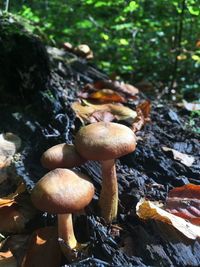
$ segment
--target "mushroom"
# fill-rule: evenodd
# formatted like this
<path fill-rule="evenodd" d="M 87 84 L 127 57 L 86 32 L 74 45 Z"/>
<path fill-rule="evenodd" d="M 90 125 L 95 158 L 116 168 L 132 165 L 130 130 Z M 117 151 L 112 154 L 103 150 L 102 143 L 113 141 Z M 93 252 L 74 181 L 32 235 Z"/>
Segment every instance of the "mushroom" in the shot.
<path fill-rule="evenodd" d="M 101 210 L 101 214 L 107 223 L 111 223 L 115 219 L 117 215 L 118 203 L 118 188 L 116 172 L 115 163 L 115 159 L 127 154 L 135 150 L 136 144 L 136 139 L 135 135 L 131 129 L 121 124 L 108 122 L 109 123 L 102 122 L 98 122 L 82 127 L 77 133 L 75 139 L 75 145 L 76 149 L 81 156 L 89 160 L 96 160 L 101 162 L 102 170 L 102 188 L 100 194 L 99 205 Z"/>
<path fill-rule="evenodd" d="M 52 170 L 58 168 L 72 168 L 78 166 L 79 166 L 84 163 L 85 163 L 86 160 L 81 157 L 77 152 L 75 149 L 74 145 L 70 144 L 63 143 L 54 146 L 50 148 L 44 152 L 41 158 L 41 162 L 42 166 L 50 170 Z"/>
<path fill-rule="evenodd" d="M 72 170 L 58 168 L 48 173 L 41 179 L 37 183 L 33 189 L 31 193 L 31 199 L 35 207 L 40 210 L 53 214 L 58 214 L 58 236 L 63 240 L 65 244 L 60 243 L 61 249 L 69 261 L 77 260 L 77 251 L 81 250 L 83 246 L 77 242 L 76 238 L 74 234 L 72 218 L 72 214 L 79 211 L 84 208 L 89 204 L 93 197 L 94 193 L 94 187 L 87 176 L 83 174 L 71 171 Z"/>

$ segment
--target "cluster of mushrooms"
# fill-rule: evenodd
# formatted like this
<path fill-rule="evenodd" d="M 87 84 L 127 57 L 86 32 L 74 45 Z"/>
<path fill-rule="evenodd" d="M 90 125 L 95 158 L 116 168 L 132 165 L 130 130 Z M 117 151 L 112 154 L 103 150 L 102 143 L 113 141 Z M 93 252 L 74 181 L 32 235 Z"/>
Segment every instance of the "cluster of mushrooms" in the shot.
<path fill-rule="evenodd" d="M 72 218 L 72 214 L 83 210 L 91 201 L 94 195 L 95 189 L 90 178 L 83 174 L 69 169 L 83 164 L 88 160 L 100 161 L 102 168 L 102 188 L 100 193 L 99 204 L 101 215 L 107 223 L 111 223 L 117 217 L 118 201 L 118 188 L 115 164 L 115 159 L 134 151 L 136 146 L 136 139 L 135 135 L 131 129 L 121 124 L 108 122 L 98 122 L 83 127 L 76 133 L 74 145 L 70 144 L 59 144 L 50 148 L 42 155 L 41 162 L 44 167 L 50 170 L 46 175 L 37 182 L 31 193 L 31 198 L 33 203 L 39 210 L 47 212 L 51 214 L 57 214 L 58 224 L 58 237 L 65 242 L 60 243 L 61 249 L 69 261 L 76 260 L 77 251 L 79 251 L 83 248 L 83 244 L 79 244 L 76 239 L 74 234 Z"/>

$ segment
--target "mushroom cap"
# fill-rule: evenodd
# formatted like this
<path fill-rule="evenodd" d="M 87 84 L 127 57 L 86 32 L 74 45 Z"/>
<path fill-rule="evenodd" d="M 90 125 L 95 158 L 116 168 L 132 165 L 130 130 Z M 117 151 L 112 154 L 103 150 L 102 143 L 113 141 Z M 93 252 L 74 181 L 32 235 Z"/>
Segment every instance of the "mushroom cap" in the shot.
<path fill-rule="evenodd" d="M 79 166 L 84 163 L 85 163 L 86 160 L 81 157 L 77 152 L 75 149 L 74 145 L 64 143 L 53 146 L 44 152 L 41 158 L 41 163 L 43 167 L 48 169 L 51 170 L 58 168 L 72 168 L 78 166 Z"/>
<path fill-rule="evenodd" d="M 81 128 L 76 135 L 75 140 L 75 146 L 79 154 L 83 157 L 89 160 L 108 160 L 117 158 L 130 153 L 135 150 L 136 144 L 136 139 L 135 135 L 131 129 L 121 124 L 108 122 L 109 123 L 103 122 L 98 122 L 86 126 Z"/>
<path fill-rule="evenodd" d="M 89 181 L 89 177 L 83 174 L 79 173 L 66 169 L 60 169 L 58 168 L 48 173 L 40 180 L 36 184 L 31 193 L 31 199 L 35 207 L 40 210 L 48 212 L 54 214 L 58 214 L 71 213 L 79 211 L 89 204 L 93 197 L 94 193 L 94 188 L 93 184 Z"/>

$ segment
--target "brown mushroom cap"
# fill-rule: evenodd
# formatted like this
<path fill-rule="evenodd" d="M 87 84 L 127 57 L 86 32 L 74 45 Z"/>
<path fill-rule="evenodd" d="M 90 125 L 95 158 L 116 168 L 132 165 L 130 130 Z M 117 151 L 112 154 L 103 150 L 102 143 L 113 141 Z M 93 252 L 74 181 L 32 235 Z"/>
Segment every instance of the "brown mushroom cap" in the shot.
<path fill-rule="evenodd" d="M 89 160 L 108 160 L 117 158 L 130 153 L 135 150 L 136 144 L 136 139 L 135 135 L 131 129 L 121 124 L 107 122 L 109 123 L 102 122 L 98 122 L 86 126 L 81 128 L 78 132 L 75 138 L 75 146 L 79 154 L 83 157 Z"/>
<path fill-rule="evenodd" d="M 76 173 L 70 170 L 66 169 L 56 169 L 46 174 L 35 186 L 31 194 L 31 199 L 36 208 L 40 210 L 55 214 L 59 214 L 70 213 L 76 212 L 82 209 L 90 203 L 94 194 L 94 188 L 93 184 L 89 180 L 89 178 L 85 175 L 80 173 Z"/>
<path fill-rule="evenodd" d="M 84 163 L 85 163 L 86 160 L 81 157 L 77 152 L 75 149 L 74 145 L 63 143 L 64 144 L 59 144 L 54 146 L 50 148 L 42 154 L 41 161 L 42 166 L 50 170 L 52 170 L 58 168 L 72 168 L 78 166 L 79 166 Z"/>

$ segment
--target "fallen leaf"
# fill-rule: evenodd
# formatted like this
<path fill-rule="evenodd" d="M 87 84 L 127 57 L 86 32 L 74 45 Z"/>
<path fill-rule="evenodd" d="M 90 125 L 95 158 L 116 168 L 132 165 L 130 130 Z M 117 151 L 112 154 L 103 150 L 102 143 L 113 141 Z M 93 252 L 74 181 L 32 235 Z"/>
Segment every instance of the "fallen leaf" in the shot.
<path fill-rule="evenodd" d="M 20 184 L 17 188 L 15 192 L 3 198 L 0 198 L 0 208 L 1 208 L 5 206 L 11 206 L 12 204 L 16 203 L 15 197 L 16 198 L 19 194 L 23 193 L 26 189 L 26 188 L 24 184 L 25 183 L 20 183 Z"/>
<path fill-rule="evenodd" d="M 17 262 L 11 251 L 7 251 L 5 252 L 0 252 L 0 266 L 3 267 L 17 267 Z"/>
<path fill-rule="evenodd" d="M 156 204 L 153 203 L 153 202 L 142 199 L 137 203 L 136 209 L 137 215 L 142 219 L 147 220 L 151 219 L 160 221 L 167 224 L 171 225 L 179 231 L 188 238 L 191 239 L 195 239 L 200 237 L 200 227 L 189 222 L 184 219 L 179 217 L 164 210 Z"/>
<path fill-rule="evenodd" d="M 183 100 L 183 106 L 184 106 L 186 110 L 191 111 L 196 111 L 200 110 L 200 103 L 188 103 L 187 101 Z"/>
<path fill-rule="evenodd" d="M 113 114 L 111 112 L 107 111 L 95 111 L 95 113 L 94 111 L 90 117 L 90 123 L 101 122 L 99 121 L 109 122 L 113 121 L 115 118 Z"/>
<path fill-rule="evenodd" d="M 195 158 L 186 154 L 180 152 L 176 150 L 163 146 L 162 149 L 166 152 L 172 152 L 173 156 L 175 160 L 179 161 L 186 166 L 191 167 L 195 160 Z"/>
<path fill-rule="evenodd" d="M 21 267 L 33 267 L 37 266 L 48 267 L 55 267 L 60 266 L 61 256 L 61 252 L 60 247 L 58 241 L 57 229 L 54 227 L 47 227 L 36 230 L 33 234 L 30 239 L 28 247 L 24 257 L 22 261 Z"/>
<path fill-rule="evenodd" d="M 119 93 L 118 93 L 110 89 L 104 89 L 100 90 L 96 92 L 91 93 L 88 97 L 90 99 L 96 100 L 100 103 L 116 102 L 121 103 L 125 102 L 124 96 L 123 98 Z"/>
<path fill-rule="evenodd" d="M 135 119 L 137 115 L 137 113 L 131 109 L 122 105 L 116 104 L 100 104 L 94 105 L 87 101 L 81 102 L 83 103 L 77 102 L 72 103 L 72 107 L 77 116 L 81 121 L 83 124 L 92 123 L 100 121 L 105 121 L 107 122 L 115 120 L 129 120 L 133 122 Z"/>
<path fill-rule="evenodd" d="M 188 184 L 183 186 L 175 188 L 171 190 L 170 189 L 166 202 L 166 207 L 165 205 L 166 210 L 175 215 L 183 218 L 188 220 L 192 223 L 195 224 L 200 225 L 200 185 Z"/>
<path fill-rule="evenodd" d="M 89 92 L 87 91 L 96 91 L 101 90 L 107 88 L 119 93 L 123 96 L 125 97 L 132 98 L 136 96 L 139 92 L 138 88 L 134 87 L 133 85 L 124 83 L 124 82 L 108 80 L 100 80 L 92 84 L 87 84 L 83 89 L 83 91 Z"/>
<path fill-rule="evenodd" d="M 11 206 L 9 203 L 3 203 L 5 204 L 0 207 L 0 218 L 5 218 L 2 220 L 0 220 L 0 232 L 13 233 L 19 233 L 24 231 L 26 223 L 35 215 L 36 211 L 36 210 L 33 206 L 30 199 L 30 195 L 27 193 L 22 193 L 24 189 L 22 185 L 21 187 L 19 187 L 17 192 L 20 192 L 21 189 L 21 193 L 16 193 L 15 197 L 15 201 L 14 201 Z"/>
<path fill-rule="evenodd" d="M 7 206 L 2 207 L 0 210 L 0 218 L 4 218 L 2 219 L 0 221 L 0 232 L 12 233 L 16 233 L 20 232 L 25 229 L 25 224 L 28 222 L 27 218 L 25 218 L 16 205 L 13 204 L 13 205 L 9 207 Z"/>
<path fill-rule="evenodd" d="M 2 250 L 4 251 L 8 250 L 12 252 L 12 253 L 15 257 L 18 263 L 18 266 L 22 266 L 20 264 L 24 256 L 25 252 L 27 249 L 27 245 L 29 238 L 30 240 L 30 235 L 26 234 L 12 234 L 4 240 Z"/>
<path fill-rule="evenodd" d="M 150 101 L 144 101 L 143 103 L 139 104 L 136 108 L 137 116 L 133 123 L 131 127 L 133 131 L 133 132 L 137 132 L 137 131 L 141 130 L 141 129 L 146 123 L 150 121 L 150 114 L 151 106 Z"/>

